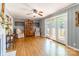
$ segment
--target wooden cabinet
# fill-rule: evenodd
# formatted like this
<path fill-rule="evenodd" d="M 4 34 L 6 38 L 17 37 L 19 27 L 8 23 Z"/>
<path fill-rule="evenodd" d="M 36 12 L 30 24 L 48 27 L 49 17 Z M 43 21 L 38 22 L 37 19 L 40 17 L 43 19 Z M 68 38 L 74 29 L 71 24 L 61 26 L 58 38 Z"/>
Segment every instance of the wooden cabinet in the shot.
<path fill-rule="evenodd" d="M 33 20 L 28 19 L 26 20 L 25 21 L 25 30 L 24 28 L 25 32 L 24 30 L 25 36 L 25 37 L 34 36 L 35 34 L 34 24 Z"/>

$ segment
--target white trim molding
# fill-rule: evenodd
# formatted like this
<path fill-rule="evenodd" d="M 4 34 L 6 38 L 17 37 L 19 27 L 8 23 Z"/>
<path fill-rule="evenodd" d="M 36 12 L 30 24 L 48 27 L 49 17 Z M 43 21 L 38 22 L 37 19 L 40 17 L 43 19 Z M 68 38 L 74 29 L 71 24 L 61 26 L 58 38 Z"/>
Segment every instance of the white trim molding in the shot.
<path fill-rule="evenodd" d="M 79 51 L 79 49 L 69 46 L 66 46 L 76 51 Z"/>

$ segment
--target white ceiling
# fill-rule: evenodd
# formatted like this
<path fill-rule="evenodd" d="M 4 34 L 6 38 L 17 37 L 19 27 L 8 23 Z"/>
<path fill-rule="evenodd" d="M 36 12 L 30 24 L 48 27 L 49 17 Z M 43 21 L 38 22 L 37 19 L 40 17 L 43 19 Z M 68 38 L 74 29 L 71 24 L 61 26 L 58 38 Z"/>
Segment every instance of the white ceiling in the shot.
<path fill-rule="evenodd" d="M 43 16 L 36 15 L 35 19 L 36 18 L 39 18 L 44 17 L 59 10 L 66 7 L 70 5 L 72 3 L 7 3 L 6 6 L 6 8 L 12 16 L 19 19 L 32 18 L 33 18 L 33 14 L 29 15 L 25 15 L 32 12 L 31 10 L 34 9 L 36 9 L 40 11 L 40 10 L 43 11 Z"/>

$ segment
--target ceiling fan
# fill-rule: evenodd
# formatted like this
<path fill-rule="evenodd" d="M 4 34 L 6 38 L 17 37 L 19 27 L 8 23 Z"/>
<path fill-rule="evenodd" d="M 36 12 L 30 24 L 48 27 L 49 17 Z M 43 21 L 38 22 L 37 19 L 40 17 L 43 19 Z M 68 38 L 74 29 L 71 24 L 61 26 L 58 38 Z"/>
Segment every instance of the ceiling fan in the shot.
<path fill-rule="evenodd" d="M 33 15 L 33 17 L 36 17 L 36 15 L 43 16 L 43 13 L 45 13 L 42 10 L 37 10 L 36 8 L 31 7 L 31 5 L 28 4 L 22 4 L 24 6 L 23 8 L 21 7 L 22 10 L 27 11 L 28 9 L 29 13 L 27 12 L 26 15 Z M 24 8 L 25 7 L 25 8 Z"/>
<path fill-rule="evenodd" d="M 40 10 L 39 12 L 37 9 L 32 9 L 32 11 L 31 9 L 32 13 L 29 13 L 25 15 L 36 14 L 40 16 L 43 16 L 43 11 Z M 32 17 L 37 17 L 35 15 Z"/>

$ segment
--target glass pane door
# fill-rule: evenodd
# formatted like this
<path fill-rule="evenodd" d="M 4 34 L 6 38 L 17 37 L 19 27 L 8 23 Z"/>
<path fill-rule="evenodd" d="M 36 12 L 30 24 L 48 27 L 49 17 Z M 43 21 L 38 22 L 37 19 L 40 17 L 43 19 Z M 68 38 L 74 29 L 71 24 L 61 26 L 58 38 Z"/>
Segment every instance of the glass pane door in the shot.
<path fill-rule="evenodd" d="M 56 40 L 56 20 L 55 20 L 51 18 L 51 19 L 45 21 L 45 36 L 50 38 L 54 40 Z"/>
<path fill-rule="evenodd" d="M 67 13 L 65 13 L 60 15 L 59 15 L 53 18 L 52 18 L 45 20 L 45 33 L 46 37 L 48 37 L 52 39 L 62 43 L 66 43 L 67 37 Z"/>
<path fill-rule="evenodd" d="M 66 19 L 67 21 L 66 15 L 61 15 L 61 16 L 57 18 L 57 24 L 58 36 L 58 41 L 62 43 L 65 43 L 66 39 L 65 40 L 66 34 L 65 36 L 66 32 Z"/>
<path fill-rule="evenodd" d="M 48 37 L 49 37 L 49 23 L 47 19 L 45 21 L 45 36 Z"/>
<path fill-rule="evenodd" d="M 50 38 L 54 40 L 56 40 L 56 21 L 57 20 L 53 19 L 51 21 L 51 37 Z"/>

